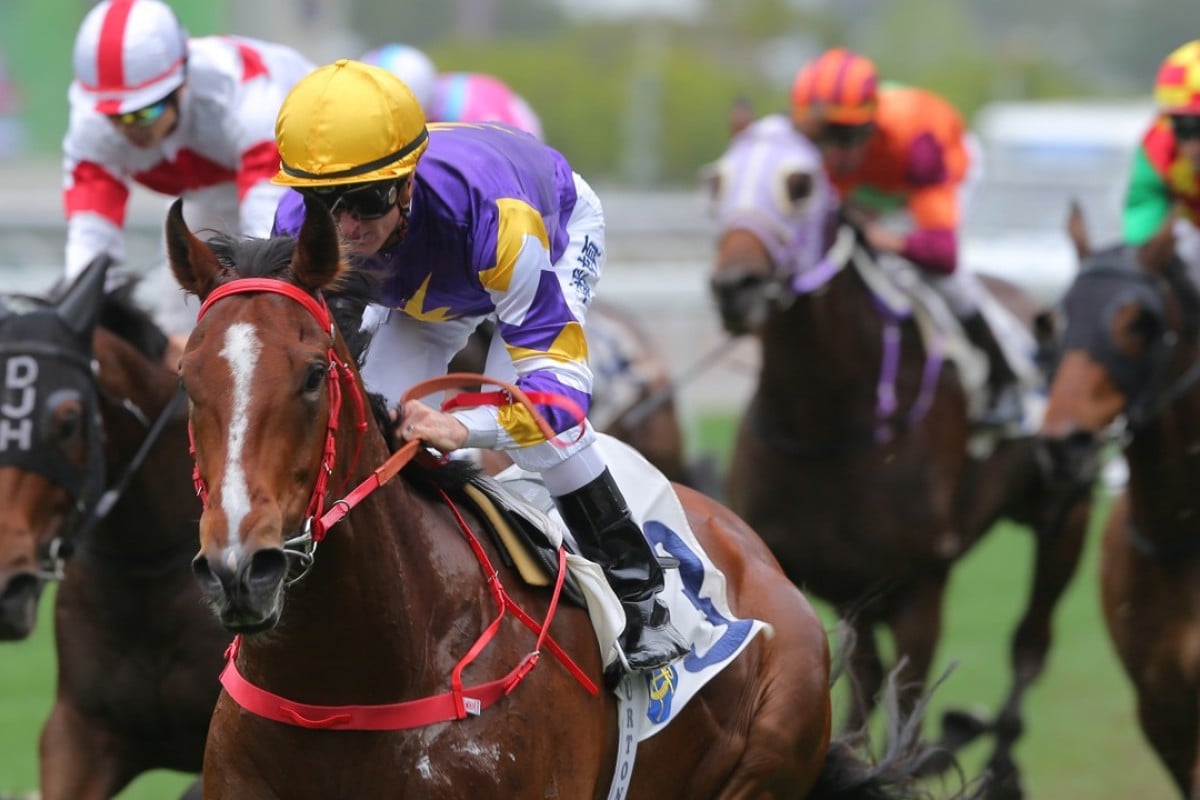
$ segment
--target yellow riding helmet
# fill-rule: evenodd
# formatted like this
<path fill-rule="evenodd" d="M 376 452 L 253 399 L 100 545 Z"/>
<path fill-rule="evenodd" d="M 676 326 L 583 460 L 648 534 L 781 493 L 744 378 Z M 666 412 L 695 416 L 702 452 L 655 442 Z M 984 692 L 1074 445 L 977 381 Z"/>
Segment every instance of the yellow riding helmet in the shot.
<path fill-rule="evenodd" d="M 281 105 L 275 128 L 281 163 L 272 183 L 296 187 L 325 186 L 401 178 L 411 173 L 429 143 L 424 112 L 408 87 L 388 70 L 351 60 L 343 59 L 312 71 L 294 86 Z"/>
<path fill-rule="evenodd" d="M 1160 67 L 1155 83 L 1154 92 L 1156 104 L 1162 112 L 1167 114 L 1200 115 L 1200 40 L 1193 40 L 1181 46 L 1168 55 Z"/>

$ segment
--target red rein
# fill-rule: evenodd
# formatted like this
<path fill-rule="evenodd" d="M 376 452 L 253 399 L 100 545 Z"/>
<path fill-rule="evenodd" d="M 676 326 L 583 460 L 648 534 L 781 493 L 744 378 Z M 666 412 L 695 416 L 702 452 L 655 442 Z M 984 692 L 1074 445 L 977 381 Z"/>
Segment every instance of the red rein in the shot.
<path fill-rule="evenodd" d="M 226 652 L 227 664 L 220 678 L 224 689 L 241 707 L 260 716 L 289 725 L 317 729 L 364 730 L 400 730 L 476 715 L 512 692 L 537 663 L 544 645 L 591 695 L 599 689 L 547 633 L 556 612 L 566 571 L 565 551 L 559 548 L 557 580 L 546 615 L 540 623 L 519 607 L 505 591 L 487 554 L 452 500 L 443 491 L 442 498 L 451 509 L 460 528 L 482 568 L 499 612 L 451 672 L 449 693 L 394 704 L 325 706 L 301 703 L 276 695 L 248 682 L 236 666 L 242 637 L 236 637 Z M 324 511 L 328 477 L 332 473 L 336 454 L 336 437 L 343 391 L 348 390 L 355 402 L 360 442 L 353 459 L 356 464 L 367 425 L 362 394 L 350 366 L 338 358 L 334 349 L 335 329 L 325 301 L 292 284 L 268 278 L 241 278 L 217 287 L 205 298 L 198 315 L 198 322 L 216 301 L 233 294 L 267 292 L 282 295 L 300 303 L 330 335 L 330 412 L 322 462 L 308 507 L 314 541 L 321 541 L 331 527 L 374 491 L 392 479 L 417 452 L 421 443 L 410 440 L 356 487 Z M 535 647 L 513 669 L 499 679 L 467 687 L 462 684 L 462 670 L 480 654 L 496 634 L 508 610 L 537 636 Z M 431 380 L 410 389 L 405 399 L 468 383 L 494 383 L 505 391 L 474 396 L 475 403 L 522 402 L 528 407 L 548 441 L 557 437 L 519 388 L 478 375 L 454 374 Z M 197 464 L 192 475 L 198 494 L 206 505 L 207 492 Z M 538 395 L 537 402 L 567 404 L 571 401 Z M 578 408 L 572 408 L 578 419 L 584 419 Z"/>

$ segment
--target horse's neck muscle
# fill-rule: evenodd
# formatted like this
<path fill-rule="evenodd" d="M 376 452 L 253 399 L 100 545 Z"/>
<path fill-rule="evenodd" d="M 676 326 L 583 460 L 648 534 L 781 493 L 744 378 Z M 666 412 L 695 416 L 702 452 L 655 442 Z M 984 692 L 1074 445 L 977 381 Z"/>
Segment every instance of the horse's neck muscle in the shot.
<path fill-rule="evenodd" d="M 191 459 L 187 452 L 186 425 L 180 407 L 177 419 L 167 424 L 118 499 L 105 521 L 96 529 L 94 547 L 102 547 L 109 556 L 123 554 L 135 562 L 138 555 L 158 555 L 164 564 L 186 565 L 187 559 L 174 554 L 180 548 L 194 553 L 196 546 L 195 522 L 201 510 L 191 488 Z M 100 328 L 96 337 L 95 354 L 100 366 L 98 381 L 102 390 L 100 402 L 108 454 L 108 485 L 112 486 L 122 479 L 157 418 L 164 413 L 178 389 L 178 378 L 171 370 L 146 358 L 127 342 Z"/>
<path fill-rule="evenodd" d="M 1195 535 L 1200 528 L 1200 388 L 1190 393 L 1134 437 L 1127 451 L 1130 471 L 1129 486 L 1135 512 L 1145 529 L 1141 534 L 1151 539 Z"/>
<path fill-rule="evenodd" d="M 98 380 L 105 396 L 101 398 L 106 424 L 116 423 L 139 422 L 123 403 L 130 402 L 151 422 L 165 409 L 178 389 L 178 375 L 162 364 L 152 362 L 128 343 L 104 329 L 98 329 L 95 341 L 95 355 L 100 366 Z"/>
<path fill-rule="evenodd" d="M 401 474 L 373 492 L 328 532 L 309 574 L 288 589 L 282 618 L 274 631 L 246 639 L 240 663 L 248 679 L 276 693 L 306 702 L 327 704 L 399 702 L 444 691 L 450 671 L 483 628 L 483 616 L 490 602 L 479 565 L 438 501 L 417 493 Z M 389 456 L 376 429 L 370 427 L 353 479 L 344 482 L 340 472 L 331 477 L 329 505 L 359 483 Z M 341 419 L 340 430 L 355 430 L 353 415 Z M 340 447 L 339 458 L 352 458 L 354 447 Z"/>
<path fill-rule="evenodd" d="M 815 429 L 826 434 L 832 429 L 856 430 L 873 426 L 876 387 L 881 356 L 878 314 L 863 301 L 864 290 L 856 275 L 844 273 L 836 277 L 823 293 L 798 297 L 789 308 L 775 313 L 764 331 L 759 393 L 767 408 L 773 408 L 787 417 L 786 426 L 795 430 Z"/>

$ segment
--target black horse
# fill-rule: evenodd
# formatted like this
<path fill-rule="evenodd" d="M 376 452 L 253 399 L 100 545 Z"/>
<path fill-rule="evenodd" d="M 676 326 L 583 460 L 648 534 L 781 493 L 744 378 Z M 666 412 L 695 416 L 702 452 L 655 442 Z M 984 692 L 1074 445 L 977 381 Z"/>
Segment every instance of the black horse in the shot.
<path fill-rule="evenodd" d="M 0 638 L 17 641 L 32 632 L 41 588 L 56 578 L 55 639 L 58 668 L 56 698 L 40 742 L 41 797 L 48 800 L 113 797 L 141 772 L 157 768 L 199 773 L 210 714 L 219 690 L 217 679 L 229 637 L 203 605 L 189 566 L 198 546 L 199 503 L 192 488 L 185 405 L 181 400 L 176 373 L 162 364 L 166 337 L 131 300 L 132 284 L 106 295 L 107 259 L 94 262 L 77 280 L 46 298 L 0 297 L 0 374 L 5 382 L 0 413 Z"/>

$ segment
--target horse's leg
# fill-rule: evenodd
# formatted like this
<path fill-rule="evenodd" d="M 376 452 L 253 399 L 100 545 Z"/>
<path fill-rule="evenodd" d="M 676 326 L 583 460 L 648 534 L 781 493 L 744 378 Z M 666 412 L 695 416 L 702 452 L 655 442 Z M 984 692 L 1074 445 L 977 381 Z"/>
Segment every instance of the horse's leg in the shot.
<path fill-rule="evenodd" d="M 1200 786 L 1194 782 L 1197 751 L 1197 714 L 1200 704 L 1193 699 L 1190 703 L 1182 702 L 1176 696 L 1153 698 L 1153 691 L 1138 684 L 1137 689 L 1139 722 L 1146 737 L 1178 787 L 1182 796 L 1191 800 L 1200 800 Z"/>
<path fill-rule="evenodd" d="M 934 652 L 941 632 L 942 605 L 947 575 L 946 569 L 939 569 L 916 579 L 908 590 L 898 596 L 886 618 L 893 635 L 897 659 L 906 659 L 906 663 L 897 677 L 899 686 L 903 687 L 903 707 L 908 708 L 921 696 L 933 659 Z"/>
<path fill-rule="evenodd" d="M 852 732 L 860 730 L 868 721 L 883 683 L 884 670 L 878 649 L 875 631 L 877 620 L 864 611 L 848 618 L 854 638 L 846 664 L 847 673 L 850 679 L 851 698 L 843 729 Z"/>
<path fill-rule="evenodd" d="M 989 769 L 992 775 L 988 797 L 992 800 L 1017 800 L 1023 796 L 1019 770 L 1012 756 L 1014 745 L 1023 732 L 1021 705 L 1025 691 L 1039 678 L 1044 669 L 1051 640 L 1051 618 L 1059 600 L 1076 571 L 1081 555 L 1090 516 L 1090 492 L 1086 489 L 1063 500 L 1063 511 L 1036 532 L 1035 574 L 1029 603 L 1014 635 L 1011 650 L 1013 682 L 1007 698 L 992 725 L 996 736 L 995 748 L 989 762 Z"/>
<path fill-rule="evenodd" d="M 133 776 L 127 765 L 122 764 L 123 745 L 116 736 L 84 717 L 78 710 L 60 699 L 54 706 L 42 732 L 39 745 L 41 800 L 107 800 L 123 788 Z"/>
<path fill-rule="evenodd" d="M 888 623 L 893 635 L 897 659 L 904 659 L 903 668 L 897 667 L 896 680 L 899 692 L 901 718 L 905 718 L 924 692 L 937 643 L 940 637 L 942 620 L 942 606 L 948 570 L 941 569 L 914 580 L 907 591 L 897 596 L 892 602 Z M 954 762 L 953 755 L 940 750 L 925 761 L 922 772 L 929 774 L 939 774 L 950 768 Z"/>

